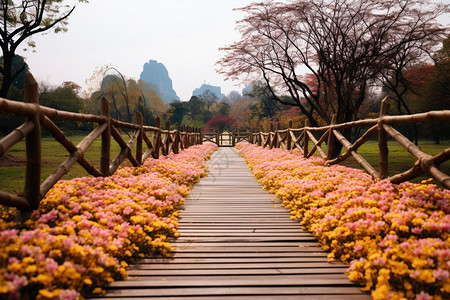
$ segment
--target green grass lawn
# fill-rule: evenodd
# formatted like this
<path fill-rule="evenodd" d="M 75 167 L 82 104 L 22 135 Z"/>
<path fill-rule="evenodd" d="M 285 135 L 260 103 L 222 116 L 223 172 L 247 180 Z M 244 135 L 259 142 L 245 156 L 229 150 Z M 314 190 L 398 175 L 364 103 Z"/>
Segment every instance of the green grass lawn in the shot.
<path fill-rule="evenodd" d="M 11 156 L 17 161 L 13 166 L 0 164 L 0 190 L 3 191 L 18 194 L 22 194 L 25 182 L 25 173 L 26 167 L 24 162 L 26 157 L 25 144 L 25 139 L 10 148 L 7 154 Z M 51 137 L 43 137 L 41 145 L 42 149 L 42 164 L 41 183 L 51 174 L 69 157 L 69 152 L 60 144 Z M 98 138 L 85 153 L 85 157 L 94 165 L 99 169 L 100 163 L 101 138 Z M 89 176 L 88 172 L 76 162 L 62 179 L 70 179 L 78 177 Z M 120 146 L 111 137 L 111 160 L 115 158 L 120 152 Z M 68 137 L 76 146 L 85 136 L 78 135 Z M 128 136 L 124 135 L 123 137 L 125 141 L 129 140 Z"/>
<path fill-rule="evenodd" d="M 389 151 L 388 162 L 388 168 L 390 176 L 403 172 L 411 168 L 417 159 L 411 155 L 408 151 L 395 141 L 389 141 L 388 144 Z M 379 154 L 377 141 L 368 141 L 358 149 L 358 153 L 365 159 L 378 171 Z M 450 141 L 444 141 L 439 145 L 431 141 L 421 140 L 418 145 L 421 149 L 424 152 L 431 155 L 435 155 L 450 147 Z M 357 168 L 361 168 L 354 158 L 352 156 L 340 164 L 350 167 Z M 450 174 L 450 160 L 439 166 L 440 170 L 447 174 Z M 415 182 L 419 182 L 430 177 L 430 175 L 423 174 L 425 175 L 410 181 Z M 346 152 L 344 148 L 342 152 Z"/>

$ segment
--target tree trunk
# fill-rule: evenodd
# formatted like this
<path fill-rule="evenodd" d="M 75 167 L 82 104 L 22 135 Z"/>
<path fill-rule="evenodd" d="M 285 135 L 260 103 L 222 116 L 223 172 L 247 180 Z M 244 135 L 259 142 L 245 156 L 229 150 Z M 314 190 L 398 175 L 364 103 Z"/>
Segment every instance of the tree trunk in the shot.
<path fill-rule="evenodd" d="M 5 98 L 7 97 L 8 92 L 13 80 L 11 72 L 12 72 L 12 62 L 14 55 L 14 53 L 4 52 L 3 59 L 4 60 L 2 84 L 0 91 L 0 97 Z"/>

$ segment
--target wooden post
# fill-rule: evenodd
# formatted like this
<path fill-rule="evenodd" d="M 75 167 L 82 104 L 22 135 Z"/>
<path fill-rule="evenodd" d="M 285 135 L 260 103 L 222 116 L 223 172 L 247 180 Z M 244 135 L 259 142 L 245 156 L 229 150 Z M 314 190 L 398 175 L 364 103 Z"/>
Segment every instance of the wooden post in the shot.
<path fill-rule="evenodd" d="M 200 140 L 201 132 L 201 128 L 196 128 L 195 133 L 195 145 L 201 144 L 201 138 Z"/>
<path fill-rule="evenodd" d="M 142 150 L 143 142 L 143 136 L 144 132 L 143 127 L 143 115 L 138 110 L 136 113 L 136 121 L 140 128 L 139 129 L 138 128 L 139 132 L 136 143 L 136 159 L 139 165 L 142 165 L 143 163 L 142 159 L 143 149 Z"/>
<path fill-rule="evenodd" d="M 155 120 L 155 127 L 159 128 L 158 129 L 158 130 L 155 134 L 154 140 L 153 144 L 155 148 L 154 153 L 155 153 L 154 158 L 159 158 L 161 145 L 161 130 L 160 119 L 158 116 Z"/>
<path fill-rule="evenodd" d="M 235 126 L 232 130 L 232 146 L 234 147 L 236 143 L 235 138 L 236 140 L 237 136 L 236 133 L 237 129 Z"/>
<path fill-rule="evenodd" d="M 186 148 L 186 144 L 185 146 L 186 140 L 185 129 L 185 125 L 181 125 L 179 128 L 180 132 L 180 149 L 182 150 Z"/>
<path fill-rule="evenodd" d="M 307 158 L 308 156 L 308 138 L 307 129 L 305 128 L 309 127 L 309 121 L 307 118 L 305 121 L 303 136 L 304 136 L 303 152 L 304 158 Z"/>
<path fill-rule="evenodd" d="M 293 125 L 293 121 L 291 120 L 289 120 L 289 123 L 286 134 L 287 134 L 286 142 L 287 144 L 287 150 L 291 150 L 292 148 L 291 142 L 292 144 L 291 130 Z"/>
<path fill-rule="evenodd" d="M 335 113 L 332 118 L 331 125 L 329 132 L 327 143 L 327 160 L 331 160 L 333 157 L 334 144 L 335 136 L 333 132 L 334 125 L 336 124 L 337 120 L 337 116 Z"/>
<path fill-rule="evenodd" d="M 379 157 L 379 173 L 380 179 L 388 178 L 388 154 L 389 150 L 387 144 L 387 134 L 383 127 L 383 118 L 388 112 L 390 105 L 387 95 L 382 101 L 378 123 L 378 135 Z"/>
<path fill-rule="evenodd" d="M 274 148 L 273 147 L 273 142 L 272 135 L 274 131 L 274 126 L 272 122 L 270 125 L 269 135 L 268 136 L 269 141 L 268 141 L 269 143 L 268 144 L 270 149 Z"/>
<path fill-rule="evenodd" d="M 280 146 L 280 141 L 279 134 L 280 126 L 279 122 L 277 122 L 276 129 L 274 136 L 274 146 L 275 148 L 279 148 Z"/>
<path fill-rule="evenodd" d="M 109 170 L 110 160 L 110 154 L 111 132 L 111 125 L 110 106 L 108 101 L 103 96 L 102 100 L 102 109 L 101 113 L 107 120 L 106 122 L 107 126 L 105 130 L 103 131 L 101 141 L 101 171 L 104 177 L 110 176 Z"/>
<path fill-rule="evenodd" d="M 31 73 L 27 72 L 25 77 L 24 96 L 24 102 L 37 104 L 36 105 L 38 109 L 35 114 L 26 118 L 29 121 L 33 122 L 34 128 L 30 134 L 26 138 L 26 159 L 27 157 L 24 197 L 28 202 L 32 210 L 37 209 L 41 199 L 40 190 L 41 164 L 41 133 L 40 120 L 39 99 L 39 94 L 38 85 Z"/>
<path fill-rule="evenodd" d="M 165 137 L 165 151 L 164 155 L 166 155 L 170 154 L 171 142 L 170 127 L 170 123 L 168 120 L 166 123 L 166 129 L 167 133 Z"/>
<path fill-rule="evenodd" d="M 192 146 L 192 134 L 191 136 L 192 131 L 190 126 L 187 126 L 186 129 L 187 139 L 188 143 L 188 147 Z"/>
<path fill-rule="evenodd" d="M 216 142 L 217 146 L 220 146 L 219 135 L 219 131 L 216 127 L 215 132 L 216 130 Z"/>
<path fill-rule="evenodd" d="M 262 129 L 261 125 L 259 125 L 259 129 L 258 136 L 259 136 L 258 141 L 258 146 L 262 146 Z"/>
<path fill-rule="evenodd" d="M 202 144 L 203 142 L 203 128 L 200 128 L 199 132 L 200 134 L 199 140 L 199 144 Z"/>
<path fill-rule="evenodd" d="M 173 150 L 175 154 L 178 154 L 180 150 L 180 135 L 178 123 L 175 123 L 174 126 L 175 134 L 173 144 Z"/>

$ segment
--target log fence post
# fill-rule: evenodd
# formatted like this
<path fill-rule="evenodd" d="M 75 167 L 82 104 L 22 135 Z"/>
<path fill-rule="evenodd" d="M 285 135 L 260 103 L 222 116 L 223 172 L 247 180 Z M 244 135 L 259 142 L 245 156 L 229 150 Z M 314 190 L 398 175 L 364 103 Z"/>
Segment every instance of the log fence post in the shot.
<path fill-rule="evenodd" d="M 174 126 L 174 132 L 175 130 L 174 137 L 173 146 L 173 150 L 175 154 L 178 154 L 180 149 L 180 135 L 178 123 L 175 123 Z"/>
<path fill-rule="evenodd" d="M 31 73 L 27 72 L 25 76 L 24 97 L 24 103 L 32 103 L 36 105 L 37 112 L 25 119 L 34 123 L 34 129 L 26 137 L 26 159 L 27 157 L 25 184 L 24 193 L 24 197 L 29 204 L 32 210 L 37 209 L 41 199 L 40 190 L 41 168 L 41 133 L 40 120 L 39 97 L 39 93 L 38 84 Z"/>
<path fill-rule="evenodd" d="M 155 120 L 155 127 L 159 128 L 158 129 L 156 133 L 155 132 L 154 141 L 153 143 L 155 150 L 154 154 L 155 153 L 154 157 L 155 159 L 159 158 L 160 154 L 161 144 L 161 126 L 160 119 L 158 116 Z"/>
<path fill-rule="evenodd" d="M 166 131 L 167 131 L 164 141 L 165 139 L 164 155 L 166 155 L 170 154 L 171 139 L 170 130 L 170 123 L 168 120 L 166 123 Z"/>
<path fill-rule="evenodd" d="M 258 133 L 259 137 L 258 142 L 258 146 L 262 146 L 263 145 L 262 141 L 263 139 L 262 128 L 260 124 L 259 126 L 259 131 Z"/>
<path fill-rule="evenodd" d="M 179 128 L 180 132 L 180 150 L 182 150 L 186 148 L 186 144 L 185 146 L 186 140 L 185 129 L 185 125 L 181 125 Z"/>
<path fill-rule="evenodd" d="M 291 131 L 293 125 L 293 121 L 291 120 L 289 120 L 288 128 L 287 129 L 286 134 L 287 136 L 286 140 L 287 146 L 287 150 L 291 150 L 292 148 L 292 144 L 291 146 L 292 142 Z"/>
<path fill-rule="evenodd" d="M 334 126 L 337 122 L 337 117 L 335 113 L 332 118 L 331 125 L 329 131 L 327 142 L 327 160 L 331 160 L 333 157 L 334 144 L 335 136 L 333 132 Z"/>
<path fill-rule="evenodd" d="M 237 128 L 235 126 L 232 130 L 232 145 L 234 148 L 235 144 L 235 139 L 237 138 L 236 136 L 236 132 Z"/>
<path fill-rule="evenodd" d="M 274 126 L 272 122 L 270 125 L 270 128 L 268 138 L 269 139 L 268 142 L 269 148 L 272 149 L 273 147 L 273 143 L 272 143 L 273 141 L 272 136 L 274 132 Z"/>
<path fill-rule="evenodd" d="M 276 148 L 280 148 L 280 140 L 279 136 L 280 124 L 281 123 L 277 122 L 276 129 L 274 136 L 274 147 Z"/>
<path fill-rule="evenodd" d="M 191 146 L 192 145 L 191 134 L 190 136 L 191 131 L 191 127 L 190 126 L 186 126 L 186 132 L 187 148 Z"/>
<path fill-rule="evenodd" d="M 389 151 L 387 143 L 387 134 L 383 127 L 383 122 L 384 124 L 383 117 L 387 114 L 390 107 L 389 99 L 387 96 L 381 101 L 381 106 L 380 113 L 378 121 L 378 136 L 379 158 L 379 173 L 380 179 L 388 178 L 388 153 Z"/>
<path fill-rule="evenodd" d="M 104 177 L 110 176 L 109 168 L 110 162 L 110 156 L 111 134 L 111 122 L 110 109 L 110 105 L 106 98 L 103 97 L 101 101 L 102 101 L 102 108 L 101 113 L 106 119 L 107 128 L 103 131 L 101 139 L 101 157 L 100 166 L 101 170 L 100 170 Z"/>
<path fill-rule="evenodd" d="M 216 133 L 216 142 L 217 146 L 220 146 L 219 135 L 219 131 L 216 127 L 215 131 Z"/>
<path fill-rule="evenodd" d="M 136 122 L 139 127 L 139 132 L 136 143 L 136 159 L 139 165 L 142 165 L 143 163 L 142 159 L 143 151 L 143 137 L 144 133 L 143 124 L 143 116 L 141 112 L 137 111 L 136 114 Z"/>
<path fill-rule="evenodd" d="M 310 120 L 306 119 L 304 125 L 303 138 L 304 136 L 303 152 L 304 158 L 307 158 L 308 156 L 308 146 L 309 138 L 307 132 L 307 127 L 309 127 L 309 121 Z"/>

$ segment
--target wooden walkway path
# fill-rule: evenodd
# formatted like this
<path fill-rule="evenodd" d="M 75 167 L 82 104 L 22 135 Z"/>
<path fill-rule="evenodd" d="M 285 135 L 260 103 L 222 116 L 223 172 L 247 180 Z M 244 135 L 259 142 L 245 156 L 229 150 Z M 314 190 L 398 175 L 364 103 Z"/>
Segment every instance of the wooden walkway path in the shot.
<path fill-rule="evenodd" d="M 327 262 L 327 253 L 318 248 L 312 235 L 301 230 L 298 222 L 290 219 L 289 211 L 279 205 L 279 201 L 271 202 L 275 197 L 266 192 L 250 173 L 243 158 L 239 157 L 235 148 L 222 148 L 213 155 L 209 164 L 210 172 L 208 177 L 202 179 L 193 189 L 180 216 L 180 237 L 173 244 L 177 249 L 172 258 L 148 258 L 140 260 L 131 265 L 129 269 L 129 278 L 123 281 L 114 282 L 107 290 L 106 299 L 140 299 L 144 298 L 159 299 L 298 299 L 371 299 L 368 295 L 361 292 L 358 286 L 350 282 L 344 274 L 346 266 L 338 262 L 331 264 Z"/>

